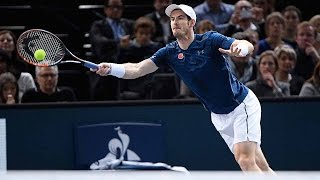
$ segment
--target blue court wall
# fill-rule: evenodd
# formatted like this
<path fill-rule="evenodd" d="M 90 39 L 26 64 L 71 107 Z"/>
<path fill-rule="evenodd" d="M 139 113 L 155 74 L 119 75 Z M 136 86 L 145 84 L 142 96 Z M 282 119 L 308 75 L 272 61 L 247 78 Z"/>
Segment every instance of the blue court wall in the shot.
<path fill-rule="evenodd" d="M 90 103 L 52 104 L 25 104 L 8 106 L 0 105 L 0 118 L 6 118 L 7 142 L 7 169 L 19 169 L 37 170 L 45 169 L 56 170 L 64 170 L 77 169 L 76 160 L 75 131 L 76 127 L 103 123 L 133 122 L 138 123 L 155 123 L 163 125 L 164 133 L 164 147 L 165 155 L 164 162 L 173 165 L 183 166 L 190 170 L 240 170 L 235 162 L 233 156 L 224 142 L 211 123 L 210 118 L 210 113 L 206 111 L 201 104 L 196 101 L 176 100 L 163 101 L 141 101 Z M 311 98 L 307 99 L 292 98 L 275 100 L 261 99 L 262 109 L 262 148 L 272 168 L 276 170 L 320 170 L 320 145 L 319 140 L 320 114 L 319 110 L 320 104 L 320 99 Z"/>

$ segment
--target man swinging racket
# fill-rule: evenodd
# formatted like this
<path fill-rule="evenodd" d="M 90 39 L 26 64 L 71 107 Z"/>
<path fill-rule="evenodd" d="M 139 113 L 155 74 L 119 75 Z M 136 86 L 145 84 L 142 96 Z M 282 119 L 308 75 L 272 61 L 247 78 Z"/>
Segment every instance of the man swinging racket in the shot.
<path fill-rule="evenodd" d="M 228 64 L 225 55 L 234 56 L 245 56 L 250 54 L 254 48 L 252 44 L 245 40 L 239 40 L 225 36 L 219 33 L 212 31 L 200 35 L 194 33 L 194 27 L 196 23 L 196 15 L 192 7 L 181 4 L 182 5 L 171 4 L 166 8 L 165 13 L 171 18 L 171 28 L 176 40 L 157 51 L 153 56 L 138 63 L 127 63 L 123 64 L 107 63 L 100 63 L 99 68 L 96 73 L 103 76 L 110 75 L 125 79 L 134 79 L 156 71 L 160 65 L 165 64 L 169 65 L 193 92 L 211 113 L 212 122 L 227 144 L 234 156 L 240 167 L 244 171 L 253 171 L 274 173 L 267 163 L 260 146 L 261 140 L 261 129 L 260 125 L 261 113 L 261 108 L 260 103 L 254 93 L 238 80 L 235 77 L 231 72 Z"/>

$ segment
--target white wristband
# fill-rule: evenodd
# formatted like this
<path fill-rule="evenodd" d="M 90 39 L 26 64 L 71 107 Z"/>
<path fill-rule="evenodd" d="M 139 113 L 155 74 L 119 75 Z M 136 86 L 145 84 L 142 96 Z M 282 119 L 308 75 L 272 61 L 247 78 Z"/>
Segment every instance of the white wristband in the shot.
<path fill-rule="evenodd" d="M 241 57 L 244 57 L 248 54 L 249 50 L 248 46 L 247 45 L 243 43 L 240 43 L 235 47 L 241 50 L 239 54 Z"/>
<path fill-rule="evenodd" d="M 124 65 L 120 64 L 112 63 L 108 64 L 110 65 L 110 69 L 111 69 L 109 73 L 109 75 L 116 76 L 114 77 L 122 78 L 125 74 L 125 70 Z"/>

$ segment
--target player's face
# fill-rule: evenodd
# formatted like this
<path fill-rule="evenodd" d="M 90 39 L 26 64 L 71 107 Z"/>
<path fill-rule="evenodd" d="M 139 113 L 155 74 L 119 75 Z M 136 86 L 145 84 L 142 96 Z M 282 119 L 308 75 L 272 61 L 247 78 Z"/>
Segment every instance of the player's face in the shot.
<path fill-rule="evenodd" d="M 179 10 L 173 10 L 170 17 L 171 23 L 171 27 L 174 37 L 178 38 L 177 39 L 181 38 L 185 38 L 190 31 L 190 28 L 192 28 L 191 24 L 191 20 L 189 20 L 187 16 L 183 11 Z"/>

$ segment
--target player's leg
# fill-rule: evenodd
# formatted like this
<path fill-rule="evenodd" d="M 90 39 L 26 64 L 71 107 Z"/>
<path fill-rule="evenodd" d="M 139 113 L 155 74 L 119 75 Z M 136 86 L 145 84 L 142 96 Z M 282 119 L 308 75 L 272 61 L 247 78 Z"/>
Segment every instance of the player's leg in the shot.
<path fill-rule="evenodd" d="M 235 158 L 240 167 L 243 171 L 254 171 L 261 172 L 261 170 L 258 165 L 256 161 L 256 154 L 257 144 L 256 142 L 248 141 L 243 141 L 245 142 L 241 142 L 234 144 L 234 148 L 233 149 Z"/>
<path fill-rule="evenodd" d="M 234 130 L 234 145 L 233 150 L 235 158 L 242 170 L 247 171 L 263 171 L 258 165 L 256 156 L 257 148 L 260 147 L 261 139 L 261 128 L 260 124 L 261 114 L 261 108 L 260 103 L 257 98 L 252 91 L 249 90 L 249 92 L 247 96 L 241 104 L 235 109 L 234 124 L 233 128 Z M 259 160 L 263 161 L 260 153 Z"/>
<path fill-rule="evenodd" d="M 257 144 L 260 143 L 259 128 L 256 128 L 253 132 L 252 125 L 255 123 L 250 123 L 250 125 L 247 125 L 248 121 L 247 116 L 244 112 L 245 105 L 241 103 L 240 107 L 237 107 L 235 111 L 227 115 L 222 115 L 211 113 L 212 121 L 215 126 L 233 154 L 236 160 L 240 167 L 244 171 L 255 171 L 262 172 L 256 162 L 256 152 Z M 255 132 L 254 134 L 258 134 L 257 136 L 253 136 L 253 138 L 251 134 Z M 253 141 L 249 141 L 250 138 Z M 250 137 L 248 134 L 249 131 Z"/>
<path fill-rule="evenodd" d="M 224 134 L 223 135 L 220 131 L 220 134 L 228 146 L 232 153 L 233 153 L 236 160 L 240 167 L 243 171 L 259 171 L 257 172 L 264 171 L 259 167 L 258 163 L 260 159 L 263 160 L 262 158 L 259 158 L 257 162 L 257 158 L 256 154 L 257 150 L 257 143 L 248 141 L 241 142 L 234 144 L 234 138 L 228 135 Z"/>
<path fill-rule="evenodd" d="M 259 167 L 262 171 L 268 172 L 272 174 L 276 174 L 275 173 L 270 167 L 262 151 L 260 146 L 259 145 L 256 149 L 256 162 Z"/>

